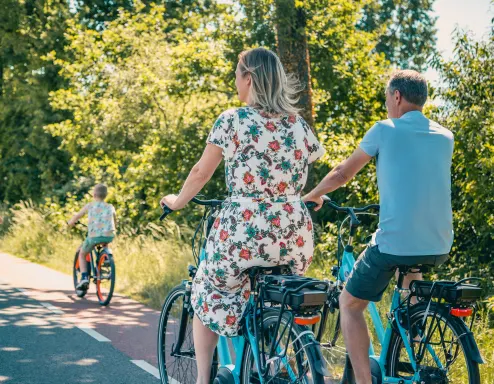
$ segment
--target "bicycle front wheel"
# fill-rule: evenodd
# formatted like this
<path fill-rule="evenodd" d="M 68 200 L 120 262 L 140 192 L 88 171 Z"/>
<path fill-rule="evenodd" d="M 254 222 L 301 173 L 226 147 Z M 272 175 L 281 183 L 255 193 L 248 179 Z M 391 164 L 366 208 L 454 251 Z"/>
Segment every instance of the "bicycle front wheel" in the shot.
<path fill-rule="evenodd" d="M 197 368 L 193 336 L 193 311 L 184 307 L 184 298 L 186 293 L 185 286 L 181 284 L 172 289 L 168 295 L 163 306 L 159 322 L 158 339 L 158 365 L 160 373 L 161 383 L 166 384 L 195 384 L 197 380 Z M 215 351 L 211 373 L 210 382 L 216 377 L 218 367 L 217 356 L 217 352 Z M 179 350 L 175 350 L 180 337 L 183 337 L 182 344 Z"/>
<path fill-rule="evenodd" d="M 287 312 L 282 317 L 280 327 L 277 334 L 275 333 L 280 311 L 276 310 L 265 310 L 263 324 L 264 332 L 262 339 L 266 355 L 268 354 L 272 344 L 275 340 L 280 338 L 276 352 L 284 356 L 274 360 L 266 365 L 267 373 L 263 382 L 286 383 L 324 384 L 324 376 L 316 370 L 316 361 L 314 361 L 314 355 L 310 349 L 320 347 L 315 343 L 313 337 L 307 332 L 308 328 L 294 324 L 289 333 L 291 317 Z M 255 361 L 252 346 L 248 342 L 245 347 L 241 371 L 241 384 L 260 383 L 262 373 L 258 371 Z M 260 355 L 263 351 L 258 351 Z M 270 356 L 266 356 L 266 361 L 269 357 Z"/>
<path fill-rule="evenodd" d="M 112 255 L 105 252 L 99 256 L 96 272 L 96 290 L 99 303 L 103 306 L 107 306 L 110 302 L 112 298 L 114 290 L 115 284 L 116 275 L 115 264 Z"/>
<path fill-rule="evenodd" d="M 438 382 L 452 384 L 480 384 L 480 376 L 478 363 L 472 360 L 467 352 L 466 340 L 465 336 L 469 331 L 467 325 L 450 315 L 447 308 L 434 303 L 430 307 L 426 317 L 426 304 L 417 304 L 410 309 L 410 326 L 405 327 L 412 332 L 414 350 L 417 351 L 421 340 L 430 331 L 430 340 L 426 345 L 424 355 L 420 364 L 424 382 Z M 409 356 L 405 348 L 403 340 L 398 333 L 394 333 L 390 343 L 388 358 L 389 376 L 398 378 L 411 379 L 414 374 Z M 425 327 L 423 322 L 425 319 Z"/>

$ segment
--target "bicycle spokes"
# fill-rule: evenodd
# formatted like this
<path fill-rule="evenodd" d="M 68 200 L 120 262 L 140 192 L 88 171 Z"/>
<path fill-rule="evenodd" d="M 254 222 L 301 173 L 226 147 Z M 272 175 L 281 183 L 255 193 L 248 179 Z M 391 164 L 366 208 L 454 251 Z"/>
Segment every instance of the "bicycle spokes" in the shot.
<path fill-rule="evenodd" d="M 422 316 L 413 320 L 408 333 L 408 338 L 411 342 L 412 351 L 415 351 L 415 358 L 421 380 L 425 382 L 450 383 L 468 383 L 468 368 L 466 352 L 461 342 L 458 332 L 453 325 L 445 318 L 438 314 L 429 314 L 424 321 Z M 399 377 L 406 377 L 411 378 L 414 373 L 413 366 L 402 340 L 399 348 L 399 363 L 394 368 Z"/>

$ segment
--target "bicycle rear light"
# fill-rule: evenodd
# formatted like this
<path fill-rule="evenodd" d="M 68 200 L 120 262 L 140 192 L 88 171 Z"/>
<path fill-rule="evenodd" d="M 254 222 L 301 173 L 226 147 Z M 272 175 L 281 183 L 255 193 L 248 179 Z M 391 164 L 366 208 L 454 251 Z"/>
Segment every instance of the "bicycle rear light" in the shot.
<path fill-rule="evenodd" d="M 309 317 L 301 316 L 297 316 L 294 318 L 294 322 L 299 325 L 305 325 L 303 326 L 309 325 L 313 325 L 319 322 L 321 318 L 321 317 L 318 313 L 317 315 L 307 316 Z"/>
<path fill-rule="evenodd" d="M 471 308 L 451 308 L 450 313 L 452 315 L 456 317 L 467 317 L 472 315 L 473 311 L 473 309 Z"/>

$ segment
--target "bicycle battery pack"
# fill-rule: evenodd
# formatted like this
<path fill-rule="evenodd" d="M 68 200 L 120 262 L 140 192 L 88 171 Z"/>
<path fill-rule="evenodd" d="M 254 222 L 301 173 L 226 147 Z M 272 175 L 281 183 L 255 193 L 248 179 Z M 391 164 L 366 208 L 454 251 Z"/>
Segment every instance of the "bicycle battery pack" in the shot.
<path fill-rule="evenodd" d="M 410 286 L 411 295 L 424 299 L 443 299 L 448 303 L 452 304 L 465 305 L 471 304 L 479 300 L 482 295 L 482 290 L 479 286 L 470 284 L 458 284 L 452 281 L 446 281 L 434 282 L 413 280 Z"/>
<path fill-rule="evenodd" d="M 296 310 L 312 310 L 320 308 L 326 302 L 328 295 L 326 286 L 320 284 L 321 282 L 315 279 L 294 276 L 278 275 L 265 276 L 265 286 L 263 290 L 263 298 L 266 301 L 282 304 L 284 295 L 286 294 L 285 304 Z M 300 289 L 304 284 L 306 287 Z"/>

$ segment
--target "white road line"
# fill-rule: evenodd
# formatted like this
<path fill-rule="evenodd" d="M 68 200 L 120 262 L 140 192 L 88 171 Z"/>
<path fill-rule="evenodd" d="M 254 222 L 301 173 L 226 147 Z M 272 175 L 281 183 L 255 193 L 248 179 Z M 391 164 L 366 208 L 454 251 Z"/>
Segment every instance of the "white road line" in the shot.
<path fill-rule="evenodd" d="M 58 314 L 64 314 L 64 312 L 56 307 L 50 303 L 40 302 L 41 305 L 48 309 L 52 312 Z"/>
<path fill-rule="evenodd" d="M 92 337 L 98 341 L 103 342 L 111 342 L 111 340 L 105 337 L 93 329 L 91 328 L 77 327 L 81 330 Z"/>
<path fill-rule="evenodd" d="M 159 370 L 155 367 L 147 362 L 143 360 L 131 360 L 131 362 L 138 366 L 158 379 L 160 379 L 160 377 Z M 176 381 L 172 379 L 171 379 L 170 383 L 173 384 L 181 384 Z"/>

